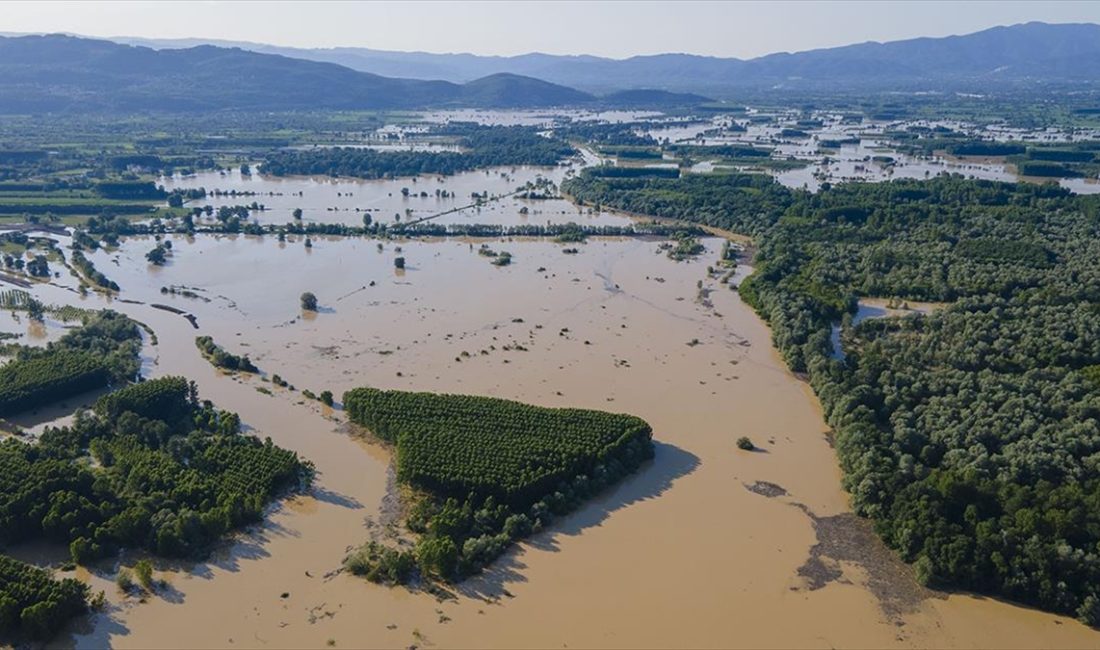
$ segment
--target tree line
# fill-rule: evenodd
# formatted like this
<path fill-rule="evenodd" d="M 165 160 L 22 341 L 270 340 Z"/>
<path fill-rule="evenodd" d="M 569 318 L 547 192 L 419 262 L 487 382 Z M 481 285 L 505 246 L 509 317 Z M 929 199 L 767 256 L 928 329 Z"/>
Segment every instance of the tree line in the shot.
<path fill-rule="evenodd" d="M 263 173 L 277 176 L 292 175 L 317 175 L 346 176 L 373 179 L 433 174 L 448 175 L 487 167 L 525 165 L 552 166 L 575 153 L 574 149 L 563 141 L 541 135 L 536 128 L 521 126 L 486 126 L 469 123 L 453 123 L 435 128 L 433 133 L 455 139 L 462 151 L 399 151 L 349 147 L 331 147 L 302 150 L 278 150 L 267 154 L 261 166 Z"/>
<path fill-rule="evenodd" d="M 882 538 L 915 566 L 918 577 L 928 584 L 990 593 L 1076 616 L 1090 624 L 1100 624 L 1100 443 L 1100 393 L 1091 377 L 1100 361 L 1100 200 L 1048 185 L 999 183 L 943 176 L 927 180 L 827 185 L 818 193 L 787 189 L 767 177 L 691 175 L 676 180 L 599 178 L 585 173 L 562 189 L 587 202 L 718 226 L 757 237 L 756 272 L 739 286 L 740 295 L 770 323 L 773 339 L 791 369 L 807 375 L 825 409 L 855 511 L 873 519 Z M 860 297 L 881 297 L 949 303 L 930 315 L 851 323 Z M 831 347 L 832 326 L 842 326 L 843 355 Z"/>

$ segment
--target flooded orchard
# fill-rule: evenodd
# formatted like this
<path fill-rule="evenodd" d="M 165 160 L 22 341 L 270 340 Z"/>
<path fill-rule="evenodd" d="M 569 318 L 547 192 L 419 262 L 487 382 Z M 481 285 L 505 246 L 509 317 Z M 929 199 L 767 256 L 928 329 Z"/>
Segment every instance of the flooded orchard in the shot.
<path fill-rule="evenodd" d="M 319 474 L 313 491 L 275 505 L 265 523 L 242 534 L 201 564 L 159 563 L 157 575 L 169 584 L 142 602 L 118 595 L 111 566 L 77 573 L 108 595 L 109 607 L 67 637 L 75 647 L 407 647 L 730 647 L 925 646 L 1096 647 L 1096 633 L 1069 619 L 969 596 L 937 594 L 918 587 L 909 570 L 880 545 L 867 524 L 850 513 L 820 410 L 809 387 L 789 373 L 771 345 L 769 330 L 709 266 L 718 264 L 722 239 L 705 238 L 706 253 L 686 263 L 669 260 L 655 239 L 589 239 L 587 243 L 562 245 L 546 240 L 381 241 L 356 238 L 315 238 L 311 249 L 295 238 L 175 235 L 167 265 L 151 266 L 143 256 L 155 243 L 151 237 L 128 237 L 116 249 L 89 256 L 122 289 L 119 297 L 79 296 L 70 286 L 36 285 L 31 291 L 45 303 L 116 308 L 149 326 L 157 335 L 146 346 L 148 376 L 182 374 L 197 382 L 202 396 L 240 414 L 247 430 L 314 461 Z M 657 452 L 652 464 L 515 548 L 443 601 L 425 593 L 375 585 L 339 570 L 347 551 L 399 525 L 390 452 L 344 422 L 341 412 L 302 397 L 302 389 L 342 391 L 363 386 L 501 396 L 547 406 L 572 406 L 633 413 L 652 423 Z M 253 376 L 224 374 L 206 362 L 192 341 L 207 334 L 233 354 L 248 354 L 269 380 L 276 373 L 296 388 L 294 392 Z M 481 246 L 513 254 L 512 265 L 497 267 Z M 313 291 L 320 302 L 316 313 L 300 310 L 299 294 Z M 735 442 L 749 436 L 759 450 L 739 451 Z"/>

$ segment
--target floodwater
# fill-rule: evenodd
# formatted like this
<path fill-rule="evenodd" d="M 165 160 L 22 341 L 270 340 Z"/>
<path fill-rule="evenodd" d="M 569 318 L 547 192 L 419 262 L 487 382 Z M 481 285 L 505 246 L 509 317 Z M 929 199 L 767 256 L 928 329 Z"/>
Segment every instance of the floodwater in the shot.
<path fill-rule="evenodd" d="M 454 109 L 450 110 L 426 112 L 417 117 L 422 121 L 428 123 L 473 122 L 485 125 L 522 126 L 548 126 L 562 120 L 572 120 L 582 122 L 595 122 L 618 123 L 659 118 L 663 114 L 658 111 L 644 110 L 606 110 L 596 111 L 576 109 L 532 110 L 510 110 Z"/>
<path fill-rule="evenodd" d="M 944 307 L 946 303 L 923 302 L 899 300 L 890 300 L 879 298 L 863 298 L 858 301 L 857 310 L 852 319 L 852 325 L 854 326 L 865 320 L 905 317 L 919 314 L 926 315 Z M 842 344 L 842 328 L 840 324 L 834 324 L 831 329 L 830 340 L 832 347 L 832 358 L 842 360 L 846 357 Z"/>
<path fill-rule="evenodd" d="M 866 523 L 851 515 L 818 403 L 807 385 L 789 374 L 770 342 L 770 332 L 734 292 L 705 270 L 717 260 L 722 240 L 708 237 L 703 257 L 678 264 L 657 251 L 657 240 L 593 239 L 568 256 L 560 245 L 538 240 L 384 242 L 319 238 L 312 249 L 270 237 L 175 237 L 168 266 L 151 268 L 143 258 L 153 240 L 129 237 L 118 251 L 94 253 L 93 263 L 124 288 L 112 305 L 156 330 L 149 375 L 182 374 L 198 382 L 202 396 L 239 413 L 247 429 L 316 462 L 319 476 L 314 490 L 273 507 L 265 524 L 247 531 L 200 564 L 158 564 L 169 585 L 143 603 L 119 597 L 110 566 L 78 574 L 109 595 L 110 608 L 67 633 L 60 643 L 84 647 L 410 647 L 1097 647 L 1100 635 L 1074 621 L 986 599 L 930 593 L 917 587 L 909 570 L 878 544 Z M 209 366 L 192 343 L 206 333 L 231 352 L 248 354 L 266 374 L 277 373 L 300 389 L 343 391 L 358 386 L 486 394 L 551 406 L 572 406 L 634 413 L 652 423 L 657 450 L 653 464 L 518 547 L 457 589 L 454 601 L 381 586 L 338 572 L 346 551 L 383 532 L 392 512 L 388 451 L 350 430 L 339 413 L 255 378 L 232 377 Z M 481 243 L 513 253 L 514 264 L 498 268 L 476 252 Z M 73 300 L 71 290 L 40 285 L 33 290 L 45 302 Z M 317 314 L 302 314 L 297 297 L 305 290 L 317 294 L 321 307 Z M 161 286 L 189 287 L 199 298 L 163 295 Z M 155 302 L 188 311 L 199 327 L 179 315 L 150 307 Z M 750 436 L 760 451 L 737 450 L 739 436 Z M 392 266 L 397 244 L 408 263 L 403 273 Z"/>
<path fill-rule="evenodd" d="M 806 128 L 798 125 L 787 116 L 777 115 L 765 121 L 753 120 L 760 115 L 752 111 L 744 115 L 720 115 L 695 123 L 649 129 L 645 132 L 658 140 L 703 146 L 742 145 L 772 148 L 774 159 L 802 161 L 806 165 L 795 169 L 773 171 L 761 168 L 748 159 L 741 165 L 709 159 L 704 152 L 692 154 L 698 161 L 692 171 L 708 172 L 717 169 L 728 168 L 771 173 L 785 186 L 817 191 L 824 182 L 834 183 L 856 181 L 877 182 L 900 178 L 923 179 L 945 173 L 962 175 L 968 178 L 1001 181 L 1057 182 L 1062 186 L 1082 194 L 1100 192 L 1096 179 L 1057 179 L 1020 177 L 1004 158 L 958 158 L 946 155 L 914 156 L 898 152 L 886 131 L 893 130 L 902 131 L 910 127 L 930 128 L 943 127 L 975 137 L 1030 142 L 1070 142 L 1085 139 L 1087 134 L 1051 130 L 1034 132 L 993 126 L 984 128 L 953 121 L 934 121 L 920 120 L 891 123 L 871 120 L 849 123 L 828 114 L 814 115 L 822 120 L 822 126 Z M 786 137 L 781 133 L 786 127 L 806 131 L 809 137 Z M 844 142 L 838 147 L 823 147 L 830 142 Z"/>
<path fill-rule="evenodd" d="M 301 209 L 303 222 L 332 223 L 360 226 L 368 214 L 375 223 L 393 224 L 432 217 L 432 223 L 446 224 L 541 225 L 573 222 L 596 226 L 608 225 L 627 226 L 632 221 L 618 214 L 581 209 L 562 198 L 525 199 L 510 195 L 527 183 L 544 179 L 556 185 L 597 158 L 586 150 L 575 161 L 556 167 L 500 167 L 455 174 L 450 176 L 428 175 L 412 178 L 370 180 L 297 176 L 277 177 L 258 174 L 242 175 L 238 169 L 226 172 L 205 172 L 188 176 L 163 177 L 158 181 L 168 190 L 179 188 L 206 188 L 207 198 L 187 202 L 188 207 L 212 207 L 261 204 L 267 209 L 252 212 L 251 217 L 261 224 L 284 224 L 292 222 L 294 209 Z M 474 193 L 492 198 L 475 207 Z"/>

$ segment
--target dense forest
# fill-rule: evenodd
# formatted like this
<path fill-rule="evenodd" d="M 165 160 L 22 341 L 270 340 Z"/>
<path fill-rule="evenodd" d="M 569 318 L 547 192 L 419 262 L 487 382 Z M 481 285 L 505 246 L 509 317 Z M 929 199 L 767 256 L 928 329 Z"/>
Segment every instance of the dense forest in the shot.
<path fill-rule="evenodd" d="M 123 382 L 135 377 L 139 366 L 138 356 L 141 344 L 141 333 L 135 322 L 115 312 L 105 311 L 89 316 L 82 326 L 67 333 L 60 339 L 43 348 L 19 346 L 14 349 L 14 358 L 0 368 L 0 415 L 6 415 L 56 402 L 80 393 L 105 386 L 112 382 Z"/>
<path fill-rule="evenodd" d="M 9 437 L 0 442 L 0 545 L 39 540 L 68 545 L 73 561 L 83 564 L 107 557 L 123 548 L 143 549 L 167 557 L 190 557 L 201 554 L 231 529 L 260 520 L 264 505 L 281 492 L 311 480 L 311 465 L 270 442 L 241 434 L 239 417 L 198 400 L 195 385 L 180 377 L 168 377 L 129 385 L 100 397 L 92 411 L 78 410 L 71 426 L 47 427 L 35 443 Z M 100 378 L 120 381 L 136 376 L 140 338 L 136 323 L 114 312 L 100 312 L 45 349 L 17 348 L 16 358 L 2 367 L 3 380 L 16 388 L 4 388 L 5 408 L 50 403 L 72 394 L 74 382 L 85 381 L 85 365 Z M 73 580 L 56 580 L 45 572 L 0 555 L 0 637 L 47 637 L 86 608 L 87 588 Z"/>
<path fill-rule="evenodd" d="M 759 245 L 754 274 L 739 286 L 742 297 L 770 323 L 775 343 L 794 372 L 806 373 L 824 407 L 856 512 L 872 518 L 881 537 L 910 562 L 927 585 L 968 588 L 1071 614 L 1090 624 L 1100 624 L 1100 313 L 1100 200 L 1047 185 L 998 183 L 943 176 L 929 180 L 826 186 L 817 194 L 784 188 L 765 176 L 688 175 L 680 179 L 610 179 L 585 173 L 562 188 L 584 202 L 708 224 L 755 236 Z M 862 295 L 949 303 L 932 314 L 851 324 L 851 315 Z M 843 351 L 833 350 L 829 334 L 835 324 L 843 325 Z"/>
<path fill-rule="evenodd" d="M 478 570 L 502 553 L 513 540 L 526 536 L 634 470 L 653 455 L 650 425 L 635 416 L 587 410 L 543 408 L 496 398 L 380 390 L 363 388 L 347 392 L 342 399 L 349 418 L 397 447 L 398 479 L 427 492 L 413 507 L 406 523 L 421 536 L 414 552 L 401 552 L 368 544 L 349 558 L 348 568 L 373 580 L 393 583 L 407 581 L 415 565 L 426 575 L 453 581 Z"/>
<path fill-rule="evenodd" d="M 264 173 L 278 176 L 303 174 L 359 177 L 372 179 L 431 174 L 447 175 L 486 167 L 524 165 L 553 166 L 576 151 L 563 141 L 541 135 L 536 128 L 517 126 L 483 126 L 470 123 L 451 123 L 435 128 L 432 133 L 455 141 L 462 151 L 382 151 L 366 148 L 337 147 L 302 150 L 278 150 L 267 155 L 261 168 Z"/>
<path fill-rule="evenodd" d="M 74 561 L 86 564 L 122 548 L 143 548 L 163 556 L 188 557 L 201 553 L 226 532 L 245 523 L 259 521 L 264 504 L 275 495 L 309 477 L 309 466 L 294 454 L 241 432 L 239 418 L 196 398 L 194 385 L 177 376 L 134 384 L 99 398 L 92 412 L 79 411 L 71 427 L 47 428 L 36 445 L 9 438 L 0 444 L 0 537 L 1 544 L 44 538 L 69 545 Z M 97 462 L 94 468 L 87 463 L 89 456 Z"/>
<path fill-rule="evenodd" d="M 31 639 L 49 639 L 67 621 L 87 610 L 89 589 L 84 583 L 72 578 L 57 579 L 47 570 L 32 566 L 0 554 L 0 642 L 11 640 L 20 636 Z"/>

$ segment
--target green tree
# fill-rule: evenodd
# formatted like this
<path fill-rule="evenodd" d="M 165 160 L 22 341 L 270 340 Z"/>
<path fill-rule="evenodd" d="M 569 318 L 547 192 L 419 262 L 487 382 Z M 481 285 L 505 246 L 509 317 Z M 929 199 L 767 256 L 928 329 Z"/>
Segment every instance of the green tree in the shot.
<path fill-rule="evenodd" d="M 141 559 L 134 565 L 133 572 L 142 588 L 150 592 L 154 590 L 153 569 L 151 561 L 147 559 Z"/>
<path fill-rule="evenodd" d="M 151 263 L 158 266 L 163 266 L 166 261 L 166 249 L 163 245 L 159 244 L 146 254 L 146 259 Z"/>
<path fill-rule="evenodd" d="M 422 572 L 444 578 L 449 578 L 454 574 L 457 564 L 459 553 L 457 546 L 451 538 L 430 536 L 424 538 L 418 543 L 416 553 Z"/>

